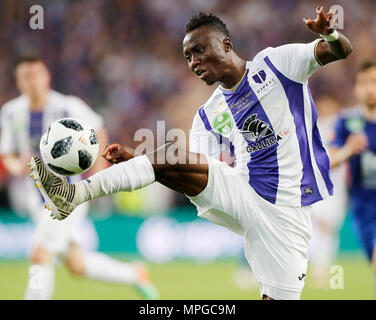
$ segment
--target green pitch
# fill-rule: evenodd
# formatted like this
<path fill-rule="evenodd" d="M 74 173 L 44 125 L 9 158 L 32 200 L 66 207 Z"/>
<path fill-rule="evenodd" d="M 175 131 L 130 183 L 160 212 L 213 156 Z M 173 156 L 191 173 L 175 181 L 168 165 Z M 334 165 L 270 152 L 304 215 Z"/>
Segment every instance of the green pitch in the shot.
<path fill-rule="evenodd" d="M 233 275 L 238 262 L 225 260 L 206 264 L 199 264 L 189 261 L 178 261 L 162 265 L 149 264 L 148 268 L 155 283 L 160 291 L 162 299 L 260 299 L 257 288 L 245 291 L 237 289 L 234 284 Z M 364 258 L 358 257 L 343 257 L 335 263 L 341 265 L 344 271 L 344 290 L 320 289 L 313 289 L 308 273 L 302 299 L 374 299 L 373 278 L 370 266 Z M 56 267 L 56 278 L 54 299 L 140 299 L 140 297 L 132 287 L 116 284 L 111 284 L 75 277 L 69 274 L 63 266 Z M 27 277 L 27 261 L 0 261 L 0 299 L 22 299 Z"/>

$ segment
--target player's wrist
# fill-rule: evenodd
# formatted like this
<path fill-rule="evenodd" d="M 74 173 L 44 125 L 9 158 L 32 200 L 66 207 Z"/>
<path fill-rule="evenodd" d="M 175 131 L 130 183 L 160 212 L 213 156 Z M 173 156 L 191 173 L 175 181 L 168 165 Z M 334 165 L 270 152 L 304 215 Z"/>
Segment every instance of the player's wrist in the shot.
<path fill-rule="evenodd" d="M 327 34 L 320 34 L 321 37 L 327 41 L 330 42 L 338 40 L 339 36 L 339 34 L 337 30 L 332 31 L 331 33 Z"/>
<path fill-rule="evenodd" d="M 345 145 L 342 149 L 342 155 L 343 161 L 346 161 L 354 155 L 353 148 L 351 146 Z"/>

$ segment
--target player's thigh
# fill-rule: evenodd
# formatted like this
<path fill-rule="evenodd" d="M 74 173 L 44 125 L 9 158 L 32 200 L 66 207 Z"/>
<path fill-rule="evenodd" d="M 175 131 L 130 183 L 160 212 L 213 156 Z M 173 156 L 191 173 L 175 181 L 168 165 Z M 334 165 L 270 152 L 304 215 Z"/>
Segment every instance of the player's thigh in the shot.
<path fill-rule="evenodd" d="M 298 208 L 278 206 L 269 203 L 262 198 L 255 213 L 255 218 L 246 233 L 244 238 L 245 242 L 245 254 L 257 280 L 263 284 L 264 294 L 277 299 L 282 298 L 284 292 L 287 299 L 291 299 L 299 296 L 304 286 L 304 282 L 307 271 L 308 257 L 308 248 L 312 230 L 311 219 L 311 207 Z M 271 292 L 278 296 L 274 297 L 270 295 Z"/>
<path fill-rule="evenodd" d="M 46 265 L 51 264 L 55 261 L 54 260 L 55 255 L 51 252 L 43 247 L 39 245 L 37 245 L 33 247 L 30 258 L 32 264 Z"/>
<path fill-rule="evenodd" d="M 240 234 L 244 233 L 252 219 L 252 213 L 255 204 L 253 200 L 253 194 L 249 185 L 247 177 L 239 174 L 236 170 L 225 163 L 208 156 L 208 181 L 206 187 L 201 193 L 194 197 L 189 197 L 190 201 L 197 207 L 198 215 L 216 224 L 221 225 L 231 230 Z"/>

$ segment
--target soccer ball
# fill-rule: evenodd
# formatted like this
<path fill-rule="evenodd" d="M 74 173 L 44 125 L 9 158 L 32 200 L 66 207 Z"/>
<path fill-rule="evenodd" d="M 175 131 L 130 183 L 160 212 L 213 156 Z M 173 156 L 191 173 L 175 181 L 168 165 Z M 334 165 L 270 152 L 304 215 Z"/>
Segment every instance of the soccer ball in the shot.
<path fill-rule="evenodd" d="M 40 143 L 40 150 L 43 161 L 51 170 L 58 174 L 66 176 L 72 176 L 80 174 L 88 170 L 95 162 L 98 155 L 99 147 L 96 131 L 83 121 L 75 118 L 62 118 L 50 124 L 48 128 L 41 138 Z"/>

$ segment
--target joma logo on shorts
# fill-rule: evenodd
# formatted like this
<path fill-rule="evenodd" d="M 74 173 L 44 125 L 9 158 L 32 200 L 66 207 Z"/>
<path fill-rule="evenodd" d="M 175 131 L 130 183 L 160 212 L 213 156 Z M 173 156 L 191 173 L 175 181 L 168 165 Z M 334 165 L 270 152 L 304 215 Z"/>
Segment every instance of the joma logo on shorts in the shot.
<path fill-rule="evenodd" d="M 307 274 L 302 273 L 302 275 L 298 276 L 298 279 L 301 281 L 306 275 Z"/>

